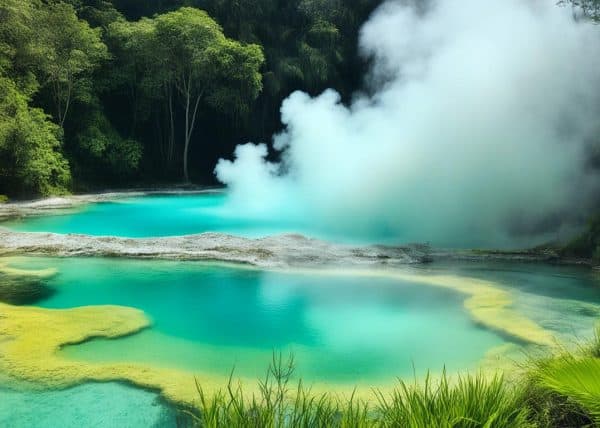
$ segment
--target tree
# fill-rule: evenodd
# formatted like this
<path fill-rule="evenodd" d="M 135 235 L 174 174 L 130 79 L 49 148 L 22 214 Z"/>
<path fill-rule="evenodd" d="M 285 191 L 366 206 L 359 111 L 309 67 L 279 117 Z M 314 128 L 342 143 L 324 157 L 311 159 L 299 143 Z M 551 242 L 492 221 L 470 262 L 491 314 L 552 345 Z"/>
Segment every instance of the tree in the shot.
<path fill-rule="evenodd" d="M 61 145 L 59 127 L 48 120 L 48 116 L 40 109 L 28 107 L 29 98 L 17 89 L 17 84 L 5 77 L 0 77 L 0 193 L 11 195 L 47 195 L 66 192 L 70 179 L 69 165 L 60 152 Z"/>
<path fill-rule="evenodd" d="M 38 78 L 43 88 L 48 90 L 54 105 L 54 115 L 58 124 L 63 128 L 71 105 L 75 97 L 82 99 L 89 97 L 92 73 L 108 56 L 106 45 L 102 42 L 100 30 L 91 28 L 87 22 L 79 20 L 72 5 L 64 3 L 51 3 L 37 10 L 35 24 L 38 57 L 36 67 Z"/>
<path fill-rule="evenodd" d="M 110 175 L 122 178 L 130 176 L 137 170 L 142 154 L 142 147 L 136 140 L 122 138 L 109 122 L 101 110 L 100 106 L 96 106 L 94 110 L 84 116 L 80 132 L 76 134 L 77 148 L 77 154 L 81 163 L 85 166 L 89 175 L 90 170 L 99 171 L 103 177 Z"/>
<path fill-rule="evenodd" d="M 31 96 L 38 88 L 38 84 L 32 69 L 35 62 L 35 49 L 33 49 L 34 33 L 33 34 L 35 9 L 32 1 L 12 0 L 5 0 L 0 3 L 0 73 L 8 77 L 19 86 L 19 90 Z"/>
<path fill-rule="evenodd" d="M 131 106 L 131 123 L 130 134 L 133 135 L 138 121 L 141 100 L 149 95 L 155 85 L 157 77 L 154 73 L 148 73 L 149 69 L 153 68 L 154 32 L 154 24 L 152 20 L 144 18 L 135 22 L 130 22 L 123 20 L 117 20 L 108 26 L 106 34 L 107 44 L 110 49 L 112 56 L 107 75 L 107 88 L 110 92 L 123 90 Z"/>
<path fill-rule="evenodd" d="M 164 76 L 162 80 L 171 84 L 176 90 L 183 105 L 184 113 L 183 179 L 189 183 L 188 157 L 190 145 L 199 110 L 202 104 L 224 112 L 225 107 L 234 110 L 243 110 L 246 103 L 256 98 L 263 87 L 259 70 L 264 60 L 261 48 L 256 45 L 242 45 L 225 37 L 220 26 L 203 11 L 187 7 L 166 14 L 157 16 L 154 20 L 155 24 L 154 43 L 156 54 L 157 75 Z"/>

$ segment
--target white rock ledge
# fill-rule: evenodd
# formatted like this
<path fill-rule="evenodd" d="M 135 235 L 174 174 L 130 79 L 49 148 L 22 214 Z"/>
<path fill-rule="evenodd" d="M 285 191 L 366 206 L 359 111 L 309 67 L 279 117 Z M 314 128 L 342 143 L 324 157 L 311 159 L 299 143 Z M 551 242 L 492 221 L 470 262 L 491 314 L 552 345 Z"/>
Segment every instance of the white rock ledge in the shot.
<path fill-rule="evenodd" d="M 207 233 L 177 237 L 139 238 L 104 237 L 84 235 L 28 232 L 15 232 L 0 228 L 0 254 L 9 254 L 22 253 L 36 255 L 50 255 L 63 257 L 76 256 L 109 256 L 135 258 L 151 258 L 185 260 L 208 260 L 252 264 L 261 267 L 298 267 L 330 265 L 359 266 L 386 266 L 403 265 L 422 262 L 424 255 L 417 247 L 397 247 L 375 246 L 356 247 L 329 243 L 295 234 L 288 234 L 256 239 L 243 238 L 220 233 Z"/>
<path fill-rule="evenodd" d="M 153 195 L 189 195 L 207 193 L 221 192 L 224 190 L 217 188 L 208 188 L 196 190 L 182 190 L 172 189 L 145 191 L 128 191 L 110 192 L 90 194 L 72 195 L 61 197 L 54 197 L 30 201 L 4 203 L 0 205 L 0 221 L 9 219 L 54 214 L 75 209 L 87 204 L 92 203 L 117 200 L 135 197 L 139 197 Z"/>

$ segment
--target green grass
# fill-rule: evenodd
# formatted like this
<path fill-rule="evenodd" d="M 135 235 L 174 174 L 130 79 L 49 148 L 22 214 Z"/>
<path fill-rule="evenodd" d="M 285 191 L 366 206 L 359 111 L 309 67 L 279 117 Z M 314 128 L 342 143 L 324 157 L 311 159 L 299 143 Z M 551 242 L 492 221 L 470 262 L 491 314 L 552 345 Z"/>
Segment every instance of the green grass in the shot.
<path fill-rule="evenodd" d="M 346 399 L 330 394 L 314 394 L 299 381 L 292 386 L 291 379 L 294 369 L 293 357 L 285 361 L 278 355 L 273 361 L 264 380 L 259 382 L 259 394 L 247 396 L 240 385 L 234 383 L 232 375 L 226 389 L 208 396 L 197 383 L 199 397 L 198 410 L 190 414 L 197 427 L 273 427 L 412 427 L 417 428 L 440 427 L 472 428 L 483 427 L 530 427 L 528 410 L 522 405 L 524 400 L 522 391 L 508 385 L 501 376 L 487 378 L 481 374 L 457 378 L 456 383 L 451 383 L 445 372 L 437 382 L 428 376 L 423 385 L 411 384 L 400 381 L 397 387 L 389 394 L 375 391 L 376 402 L 370 403 L 356 398 L 354 394 Z"/>
<path fill-rule="evenodd" d="M 187 412 L 194 426 L 211 428 L 222 427 L 282 428 L 286 427 L 376 427 L 439 428 L 562 427 L 600 427 L 600 324 L 593 339 L 575 354 L 564 351 L 559 355 L 532 359 L 524 369 L 521 378 L 510 382 L 500 375 L 486 376 L 480 373 L 452 378 L 444 371 L 438 379 L 427 376 L 424 382 L 408 383 L 399 379 L 397 386 L 390 392 L 373 391 L 374 400 L 368 402 L 357 398 L 355 394 L 345 397 L 332 394 L 315 394 L 300 381 L 292 382 L 295 364 L 293 357 L 285 359 L 280 355 L 275 355 L 264 379 L 258 383 L 258 393 L 248 395 L 239 383 L 234 382 L 233 372 L 225 389 L 209 396 L 197 382 L 198 402 L 196 410 Z"/>
<path fill-rule="evenodd" d="M 378 393 L 379 401 L 378 426 L 393 427 L 462 427 L 466 428 L 485 427 L 523 427 L 530 426 L 527 409 L 523 405 L 523 392 L 517 387 L 509 386 L 502 376 L 486 377 L 480 373 L 458 378 L 457 383 L 451 384 L 445 372 L 436 384 L 428 377 L 423 386 L 409 385 L 401 381 L 399 386 L 392 393 L 388 399 L 383 393 Z"/>
<path fill-rule="evenodd" d="M 585 354 L 591 357 L 596 358 L 600 358 L 600 324 L 598 324 L 595 330 L 593 338 L 585 349 Z"/>
<path fill-rule="evenodd" d="M 579 412 L 583 414 L 597 425 L 600 425 L 600 359 L 591 357 L 583 357 L 567 355 L 539 363 L 533 373 L 534 381 L 543 388 L 569 400 L 580 407 Z"/>

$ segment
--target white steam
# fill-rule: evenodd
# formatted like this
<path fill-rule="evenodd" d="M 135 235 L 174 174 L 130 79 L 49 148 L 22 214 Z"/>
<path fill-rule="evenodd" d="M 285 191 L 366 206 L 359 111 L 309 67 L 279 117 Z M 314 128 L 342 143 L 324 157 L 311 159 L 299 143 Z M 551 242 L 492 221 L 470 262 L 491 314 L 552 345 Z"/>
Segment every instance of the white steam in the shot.
<path fill-rule="evenodd" d="M 437 0 L 424 12 L 399 1 L 389 1 L 380 8 L 363 27 L 359 46 L 364 55 L 374 59 L 369 81 L 375 94 L 358 96 L 350 106 L 341 105 L 339 95 L 330 89 L 314 99 L 298 91 L 284 101 L 281 111 L 286 131 L 275 137 L 274 146 L 283 153 L 280 164 L 266 162 L 267 146 L 250 144 L 237 147 L 234 161 L 220 160 L 215 170 L 219 180 L 228 185 L 232 207 L 263 219 L 290 218 L 321 230 L 370 240 L 429 241 L 437 245 L 504 245 L 515 242 L 508 232 L 524 225 L 534 225 L 552 214 L 580 210 L 575 204 L 584 199 L 590 182 L 583 169 L 585 142 L 597 132 L 593 126 L 600 117 L 600 27 L 574 21 L 568 9 L 557 7 L 553 0 Z"/>

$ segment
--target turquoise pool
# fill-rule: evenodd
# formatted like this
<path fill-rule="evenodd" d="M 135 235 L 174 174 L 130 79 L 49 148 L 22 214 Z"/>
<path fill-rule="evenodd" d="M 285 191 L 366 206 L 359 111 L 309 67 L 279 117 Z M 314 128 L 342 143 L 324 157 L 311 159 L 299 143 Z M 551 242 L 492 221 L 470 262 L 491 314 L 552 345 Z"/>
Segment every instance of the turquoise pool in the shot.
<path fill-rule="evenodd" d="M 255 378 L 263 375 L 274 351 L 294 354 L 298 364 L 297 374 L 310 381 L 338 383 L 377 384 L 428 370 L 440 371 L 444 366 L 453 371 L 474 368 L 492 350 L 507 344 L 522 344 L 475 323 L 463 306 L 465 296 L 453 290 L 392 279 L 363 276 L 322 275 L 318 272 L 287 273 L 192 262 L 154 261 L 90 258 L 26 258 L 21 263 L 29 268 L 56 267 L 59 273 L 47 282 L 58 292 L 37 304 L 44 308 L 63 308 L 110 304 L 140 308 L 154 321 L 150 328 L 124 338 L 113 340 L 98 339 L 65 348 L 60 352 L 68 358 L 89 361 L 122 361 L 148 363 L 195 372 L 227 375 L 233 367 L 240 376 Z M 478 277 L 495 282 L 514 296 L 514 308 L 560 337 L 589 335 L 600 312 L 600 288 L 595 277 L 584 269 L 512 264 L 462 265 L 454 264 L 412 269 L 412 272 Z"/>
<path fill-rule="evenodd" d="M 247 379 L 262 379 L 274 352 L 294 355 L 297 363 L 296 375 L 309 384 L 327 385 L 333 388 L 374 387 L 390 385 L 399 377 L 408 379 L 445 368 L 450 372 L 471 370 L 486 364 L 502 366 L 507 359 L 519 358 L 534 348 L 476 323 L 463 305 L 466 296 L 452 289 L 394 278 L 315 271 L 268 271 L 236 266 L 190 262 L 96 258 L 19 257 L 10 260 L 10 266 L 30 269 L 55 268 L 59 272 L 44 282 L 56 292 L 34 305 L 56 309 L 109 304 L 142 309 L 152 320 L 151 326 L 139 332 L 117 339 L 95 339 L 61 348 L 58 355 L 67 361 L 93 363 L 126 363 L 182 371 L 190 376 L 206 374 L 223 379 L 223 387 L 232 369 L 236 375 Z M 566 343 L 588 337 L 600 316 L 600 282 L 594 273 L 586 269 L 514 263 L 450 263 L 402 269 L 409 275 L 443 275 L 449 277 L 480 278 L 509 293 L 513 301 L 511 309 L 527 317 Z M 176 426 L 176 414 L 153 392 L 116 383 L 87 383 L 64 390 L 15 389 L 0 375 L 0 425 L 20 427 L 52 426 L 56 420 L 68 427 L 86 421 L 102 426 Z"/>
<path fill-rule="evenodd" d="M 394 242 L 387 229 L 365 233 L 348 234 L 348 230 L 336 232 L 318 227 L 308 219 L 302 219 L 277 215 L 254 217 L 230 206 L 226 192 L 209 192 L 198 194 L 145 196 L 128 198 L 107 202 L 90 203 L 65 213 L 20 219 L 1 223 L 1 225 L 17 231 L 36 232 L 73 233 L 99 236 L 144 237 L 176 236 L 210 232 L 221 232 L 246 237 L 255 238 L 284 233 L 300 233 L 307 236 L 339 242 L 358 243 L 375 243 Z"/>
<path fill-rule="evenodd" d="M 65 348 L 64 354 L 71 358 L 98 361 L 138 361 L 199 372 L 226 374 L 234 367 L 241 376 L 259 377 L 264 373 L 274 350 L 294 354 L 298 363 L 298 374 L 307 379 L 328 382 L 381 382 L 413 373 L 413 365 L 422 369 L 448 367 L 459 369 L 475 365 L 490 349 L 505 342 L 502 337 L 475 324 L 462 307 L 463 296 L 453 291 L 388 279 L 272 272 L 197 263 L 86 258 L 82 259 L 34 259 L 38 267 L 55 266 L 60 273 L 48 282 L 58 293 L 38 304 L 47 308 L 66 308 L 93 305 L 114 304 L 142 309 L 154 320 L 151 328 L 123 339 L 99 340 Z"/>
<path fill-rule="evenodd" d="M 76 387 L 60 390 L 38 391 L 11 389 L 0 386 L 0 426 L 10 428 L 47 428 L 51 427 L 70 428 L 93 427 L 116 427 L 139 428 L 157 427 L 164 428 L 178 428 L 178 416 L 175 411 L 164 403 L 156 393 L 116 383 L 88 383 Z"/>

